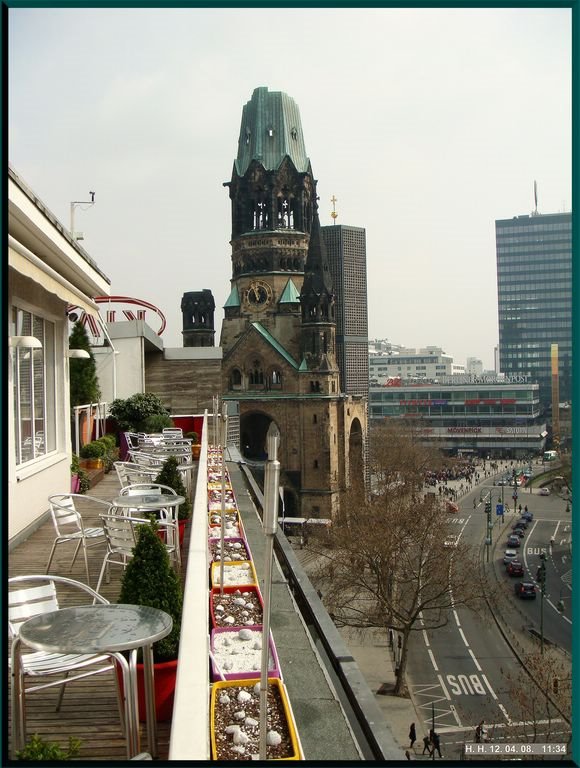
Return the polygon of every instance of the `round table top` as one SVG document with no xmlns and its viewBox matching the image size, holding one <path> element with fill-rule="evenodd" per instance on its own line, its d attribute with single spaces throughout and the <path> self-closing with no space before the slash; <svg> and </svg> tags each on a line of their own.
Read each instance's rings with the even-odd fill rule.
<svg viewBox="0 0 580 768">
<path fill-rule="evenodd" d="M 158 509 L 162 507 L 172 507 L 177 506 L 185 501 L 185 497 L 171 494 L 161 494 L 147 493 L 146 491 L 141 494 L 119 496 L 113 499 L 111 503 L 116 507 L 126 508 L 147 509 Z"/>
<path fill-rule="evenodd" d="M 36 616 L 29 619 L 20 626 L 19 634 L 23 643 L 37 650 L 59 653 L 97 653 L 122 651 L 149 645 L 165 637 L 171 632 L 173 621 L 170 615 L 161 610 L 147 606 L 124 604 L 97 604 L 65 608 Z"/>
</svg>

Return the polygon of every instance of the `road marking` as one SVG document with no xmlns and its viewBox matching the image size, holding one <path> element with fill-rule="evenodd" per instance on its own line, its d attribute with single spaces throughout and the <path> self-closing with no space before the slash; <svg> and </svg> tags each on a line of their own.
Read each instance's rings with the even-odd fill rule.
<svg viewBox="0 0 580 768">
<path fill-rule="evenodd" d="M 462 628 L 460 626 L 459 628 L 459 632 L 463 640 L 466 647 L 469 647 L 469 644 L 465 636 Z"/>
<path fill-rule="evenodd" d="M 429 647 L 428 649 L 428 653 L 431 659 L 432 664 L 435 670 L 435 671 L 439 671 L 438 667 L 435 660 L 434 655 L 431 649 Z"/>
<path fill-rule="evenodd" d="M 511 725 L 513 724 L 509 715 L 504 705 L 499 702 L 498 701 L 498 705 L 505 717 L 507 722 L 507 725 Z"/>
<path fill-rule="evenodd" d="M 464 674 L 452 675 L 445 676 L 453 694 L 457 696 L 462 695 L 485 695 L 485 690 L 477 674 L 466 675 Z"/>
<path fill-rule="evenodd" d="M 472 657 L 473 660 L 478 671 L 481 673 L 482 669 L 472 649 L 468 648 L 469 652 Z"/>
<path fill-rule="evenodd" d="M 497 701 L 497 696 L 489 683 L 486 676 L 482 673 L 482 678 L 484 681 L 493 698 Z"/>
<path fill-rule="evenodd" d="M 430 644 L 429 642 L 428 635 L 427 631 L 424 628 L 422 631 L 425 643 L 427 648 L 429 648 Z"/>
<path fill-rule="evenodd" d="M 454 608 L 453 612 L 455 619 L 457 627 L 459 627 L 461 626 L 458 614 L 456 610 Z"/>
</svg>

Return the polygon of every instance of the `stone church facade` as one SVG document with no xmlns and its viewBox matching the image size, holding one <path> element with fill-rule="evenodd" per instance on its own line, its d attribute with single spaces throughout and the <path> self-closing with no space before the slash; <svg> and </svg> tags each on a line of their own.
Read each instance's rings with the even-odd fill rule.
<svg viewBox="0 0 580 768">
<path fill-rule="evenodd" d="M 365 445 L 367 438 L 367 401 L 342 394 L 336 355 L 336 300 L 318 217 L 315 179 L 305 149 L 299 112 L 295 102 L 285 94 L 258 87 L 243 110 L 238 149 L 229 187 L 232 216 L 232 267 L 231 292 L 226 303 L 220 342 L 222 349 L 222 398 L 239 403 L 241 454 L 249 461 L 259 463 L 265 458 L 266 433 L 273 420 L 281 435 L 279 453 L 286 516 L 331 518 L 338 512 L 340 493 L 355 483 L 363 484 Z"/>
</svg>

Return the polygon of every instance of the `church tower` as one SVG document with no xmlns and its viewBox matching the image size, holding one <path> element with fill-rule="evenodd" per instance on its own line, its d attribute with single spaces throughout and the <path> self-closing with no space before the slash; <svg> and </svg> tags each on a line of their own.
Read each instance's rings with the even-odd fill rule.
<svg viewBox="0 0 580 768">
<path fill-rule="evenodd" d="M 353 449 L 358 453 L 352 464 L 359 472 L 363 455 L 362 436 L 366 436 L 366 402 L 361 404 L 342 394 L 336 355 L 335 295 L 318 216 L 315 179 L 306 152 L 298 106 L 287 94 L 257 88 L 243 109 L 238 148 L 229 188 L 232 221 L 231 248 L 232 272 L 230 293 L 225 305 L 220 344 L 223 350 L 222 391 L 223 399 L 239 403 L 241 454 L 250 462 L 259 463 L 265 459 L 266 432 L 274 420 L 281 434 L 279 455 L 286 516 L 332 518 L 338 508 L 340 492 L 350 485 L 349 470 Z"/>
</svg>

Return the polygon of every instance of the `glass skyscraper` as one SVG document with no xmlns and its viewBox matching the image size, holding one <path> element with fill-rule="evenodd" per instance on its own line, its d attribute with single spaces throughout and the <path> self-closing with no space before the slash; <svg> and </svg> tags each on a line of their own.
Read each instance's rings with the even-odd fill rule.
<svg viewBox="0 0 580 768">
<path fill-rule="evenodd" d="M 496 243 L 499 331 L 499 368 L 503 374 L 526 376 L 540 385 L 540 402 L 545 408 L 551 404 L 551 344 L 558 344 L 559 398 L 561 402 L 572 399 L 572 213 L 524 215 L 496 221 Z"/>
</svg>

